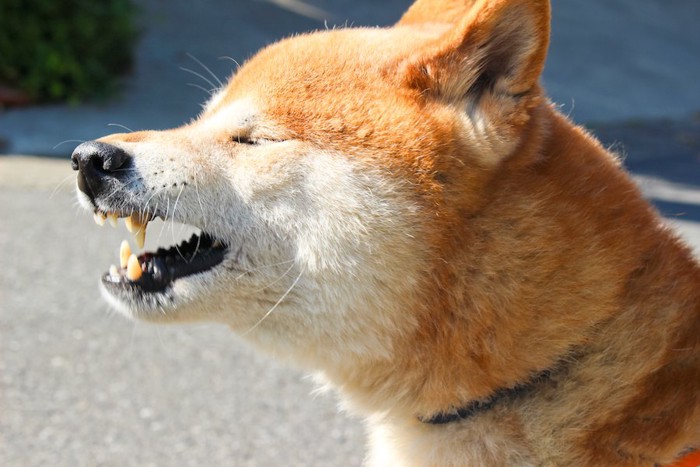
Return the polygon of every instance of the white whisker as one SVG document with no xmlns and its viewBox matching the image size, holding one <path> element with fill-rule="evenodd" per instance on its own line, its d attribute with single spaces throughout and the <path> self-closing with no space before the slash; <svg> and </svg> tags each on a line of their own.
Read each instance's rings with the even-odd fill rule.
<svg viewBox="0 0 700 467">
<path fill-rule="evenodd" d="M 205 217 L 205 212 L 199 191 L 198 180 L 197 176 L 195 174 L 194 180 L 194 184 L 196 193 L 202 216 L 203 231 L 204 230 L 206 230 L 207 226 L 206 215 Z"/>
<path fill-rule="evenodd" d="M 133 132 L 135 131 L 121 124 L 115 123 L 108 123 L 107 126 L 113 126 L 118 127 L 124 129 L 129 132 Z"/>
<path fill-rule="evenodd" d="M 67 143 L 81 143 L 81 144 L 86 142 L 86 140 L 73 139 L 69 139 L 60 142 L 55 145 L 52 149 L 56 149 L 60 146 Z"/>
<path fill-rule="evenodd" d="M 289 272 L 291 272 L 294 267 L 294 263 L 292 263 L 288 269 L 281 275 L 276 279 L 253 292 L 257 293 L 261 292 L 277 283 L 285 277 L 286 277 Z"/>
<path fill-rule="evenodd" d="M 148 208 L 148 206 L 153 199 L 156 195 L 157 194 L 155 190 L 153 190 L 153 192 L 149 198 L 147 200 L 145 204 L 146 208 Z M 153 211 L 154 213 L 157 212 L 158 204 L 158 202 L 156 202 L 156 206 Z"/>
<path fill-rule="evenodd" d="M 182 70 L 190 73 L 200 78 L 210 85 L 212 90 L 217 88 L 217 86 L 210 80 L 203 75 L 193 70 L 183 67 L 178 67 Z"/>
<path fill-rule="evenodd" d="M 229 60 L 233 62 L 236 66 L 239 70 L 241 66 L 238 61 L 237 61 L 233 58 L 229 56 L 221 56 L 217 58 L 220 60 Z"/>
<path fill-rule="evenodd" d="M 215 92 L 215 90 L 209 90 L 202 86 L 194 83 L 186 83 L 186 85 L 193 87 L 194 87 L 203 91 L 209 95 L 212 96 Z"/>
<path fill-rule="evenodd" d="M 158 236 L 157 243 L 161 244 L 160 243 L 160 241 L 164 231 L 167 227 L 167 223 L 168 219 L 170 219 L 169 215 L 170 209 L 170 199 L 166 198 L 167 203 L 166 208 L 166 210 L 164 218 L 166 220 L 161 227 L 161 229 Z"/>
<path fill-rule="evenodd" d="M 202 62 L 190 53 L 185 54 L 197 63 L 204 69 L 216 80 L 219 85 L 218 87 L 220 88 L 224 86 L 224 85 L 220 79 L 213 73 L 209 67 L 208 67 Z"/>
<path fill-rule="evenodd" d="M 185 260 L 186 259 L 179 249 L 179 247 L 177 244 L 175 235 L 174 228 L 175 223 L 173 222 L 171 225 L 171 231 L 173 243 L 175 243 L 175 247 L 178 253 L 183 260 Z M 173 218 L 174 218 L 178 203 L 184 189 L 184 185 L 182 185 L 179 192 L 177 197 L 176 198 L 173 209 Z"/>
<path fill-rule="evenodd" d="M 68 175 L 62 180 L 57 184 L 49 196 L 49 199 L 53 199 L 55 195 L 62 187 L 67 181 L 75 179 L 75 175 Z"/>
<path fill-rule="evenodd" d="M 195 249 L 191 258 L 189 262 L 190 263 L 193 261 L 197 254 L 198 253 L 201 242 L 201 235 L 197 236 L 197 243 Z"/>
<path fill-rule="evenodd" d="M 302 270 L 294 281 L 284 294 L 280 298 L 261 319 L 254 325 L 242 334 L 243 338 L 248 334 L 254 330 L 266 319 L 270 316 L 273 311 L 277 308 L 293 289 L 296 285 L 302 276 L 304 270 Z"/>
<path fill-rule="evenodd" d="M 265 265 L 256 267 L 251 269 L 249 269 L 242 273 L 233 280 L 239 280 L 246 275 L 252 272 L 268 268 L 285 265 L 291 263 L 292 263 L 296 260 L 293 259 L 289 260 Z"/>
</svg>

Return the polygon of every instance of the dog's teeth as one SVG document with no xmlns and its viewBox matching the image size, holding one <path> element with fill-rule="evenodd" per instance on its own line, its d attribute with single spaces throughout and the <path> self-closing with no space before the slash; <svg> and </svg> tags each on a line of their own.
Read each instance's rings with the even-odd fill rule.
<svg viewBox="0 0 700 467">
<path fill-rule="evenodd" d="M 100 226 L 104 226 L 106 218 L 107 217 L 103 214 L 99 212 L 95 212 L 93 217 L 96 224 Z"/>
<path fill-rule="evenodd" d="M 117 213 L 112 212 L 107 214 L 107 219 L 111 225 L 111 226 L 116 228 L 118 224 L 118 217 Z"/>
<path fill-rule="evenodd" d="M 138 248 L 143 248 L 145 241 L 146 233 L 146 229 L 149 219 L 145 216 L 140 215 L 135 213 L 125 219 L 125 223 L 127 230 L 133 234 Z"/>
<path fill-rule="evenodd" d="M 109 269 L 109 273 L 112 279 L 116 279 L 115 280 L 120 278 L 119 270 L 116 265 L 111 265 Z"/>
<path fill-rule="evenodd" d="M 136 255 L 132 254 L 128 260 L 126 276 L 130 281 L 136 281 L 140 279 L 142 275 L 142 271 L 141 266 Z"/>
<path fill-rule="evenodd" d="M 139 229 L 143 224 L 147 222 L 147 218 L 143 217 L 136 213 L 134 213 L 129 216 L 125 218 L 125 226 L 129 232 L 133 233 Z"/>
<path fill-rule="evenodd" d="M 121 268 L 126 268 L 131 255 L 131 251 L 130 246 L 127 240 L 123 240 L 120 247 L 120 264 Z"/>
<path fill-rule="evenodd" d="M 138 248 L 143 248 L 145 244 L 146 232 L 146 225 L 142 225 L 139 230 L 138 230 L 134 233 L 134 237 Z"/>
<path fill-rule="evenodd" d="M 212 247 L 213 248 L 218 248 L 223 247 L 223 243 L 219 240 L 217 239 L 213 242 Z"/>
<path fill-rule="evenodd" d="M 130 233 L 133 233 L 134 232 L 134 228 L 133 221 L 134 223 L 133 216 L 130 216 L 125 218 L 125 225 L 127 229 Z"/>
</svg>

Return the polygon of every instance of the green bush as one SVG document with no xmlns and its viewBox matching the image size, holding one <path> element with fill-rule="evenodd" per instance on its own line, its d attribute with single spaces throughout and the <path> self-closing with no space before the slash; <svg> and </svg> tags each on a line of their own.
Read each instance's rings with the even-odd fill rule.
<svg viewBox="0 0 700 467">
<path fill-rule="evenodd" d="M 136 33 L 134 24 L 135 9 L 130 0 L 0 0 L 0 83 L 22 90 L 34 101 L 66 101 L 74 103 L 90 98 L 105 98 L 116 91 L 119 75 L 129 70 L 132 62 L 132 54 Z"/>
</svg>

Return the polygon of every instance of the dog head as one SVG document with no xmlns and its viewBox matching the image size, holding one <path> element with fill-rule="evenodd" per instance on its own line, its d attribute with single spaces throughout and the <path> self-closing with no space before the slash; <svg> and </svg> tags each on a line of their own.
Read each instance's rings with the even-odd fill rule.
<svg viewBox="0 0 700 467">
<path fill-rule="evenodd" d="M 152 321 L 210 320 L 223 322 L 275 353 L 333 365 L 355 356 L 388 357 L 401 338 L 415 332 L 426 312 L 447 302 L 435 303 L 452 281 L 445 269 L 465 248 L 470 219 L 488 200 L 489 187 L 500 167 L 529 160 L 528 144 L 533 114 L 543 100 L 538 81 L 545 60 L 549 26 L 549 4 L 542 0 L 484 0 L 476 1 L 418 0 L 394 27 L 383 29 L 336 29 L 292 37 L 265 48 L 238 70 L 192 123 L 170 130 L 115 134 L 79 146 L 73 154 L 80 202 L 103 223 L 105 217 L 124 217 L 141 238 L 150 220 L 157 217 L 194 226 L 202 232 L 178 246 L 142 254 L 103 275 L 102 285 L 107 301 L 129 316 Z"/>
</svg>

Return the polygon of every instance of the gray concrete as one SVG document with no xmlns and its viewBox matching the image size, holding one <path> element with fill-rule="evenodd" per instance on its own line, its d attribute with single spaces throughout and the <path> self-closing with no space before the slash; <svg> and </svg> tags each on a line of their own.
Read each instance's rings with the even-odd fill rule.
<svg viewBox="0 0 700 467">
<path fill-rule="evenodd" d="M 119 241 L 127 236 L 124 229 L 98 228 L 76 204 L 72 192 L 74 176 L 66 159 L 2 156 L 0 160 L 0 466 L 200 466 L 359 465 L 365 448 L 360 423 L 338 412 L 333 396 L 309 396 L 315 386 L 300 372 L 250 350 L 223 326 L 203 325 L 160 327 L 131 323 L 108 311 L 97 293 L 97 277 L 116 257 Z M 582 2 L 555 0 L 553 45 L 544 81 L 558 102 L 579 121 L 589 122 L 606 144 L 621 153 L 647 195 L 700 253 L 700 120 L 692 115 L 700 110 L 700 28 L 700 3 L 695 0 L 593 0 Z M 121 98 L 102 105 L 21 109 L 0 113 L 0 138 L 7 140 L 4 153 L 66 156 L 76 143 L 56 144 L 69 139 L 88 139 L 120 129 L 106 125 L 111 122 L 133 128 L 163 128 L 180 124 L 195 115 L 206 93 L 186 83 L 211 86 L 179 66 L 207 74 L 188 53 L 207 64 L 219 78 L 230 74 L 235 66 L 225 55 L 241 61 L 264 44 L 293 32 L 323 27 L 323 17 L 330 24 L 382 25 L 394 22 L 411 0 L 345 0 L 301 2 L 297 0 L 204 0 L 199 2 L 143 0 L 145 31 L 139 48 L 136 66 Z M 186 235 L 184 230 L 150 227 L 148 248 Z"/>
</svg>

